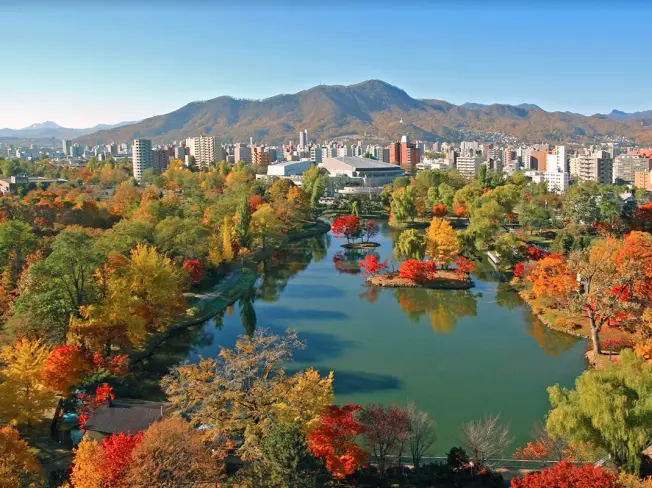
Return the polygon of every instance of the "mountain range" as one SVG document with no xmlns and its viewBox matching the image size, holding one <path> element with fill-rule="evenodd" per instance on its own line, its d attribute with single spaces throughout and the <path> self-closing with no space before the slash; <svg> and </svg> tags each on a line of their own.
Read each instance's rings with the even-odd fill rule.
<svg viewBox="0 0 652 488">
<path fill-rule="evenodd" d="M 87 128 L 65 128 L 54 122 L 50 121 L 32 124 L 21 129 L 0 129 L 0 138 L 33 139 L 53 138 L 58 139 L 72 139 L 103 130 L 107 130 L 127 125 L 136 123 L 136 121 L 127 121 L 116 124 L 99 124 L 95 126 Z"/>
<path fill-rule="evenodd" d="M 369 135 L 393 140 L 406 133 L 413 139 L 458 141 L 464 138 L 490 133 L 498 133 L 530 142 L 589 142 L 625 138 L 640 143 L 652 143 L 652 111 L 633 114 L 615 111 L 607 115 L 598 114 L 589 116 L 567 112 L 548 112 L 535 105 L 473 104 L 456 105 L 442 100 L 412 98 L 404 90 L 379 80 L 371 80 L 352 85 L 321 85 L 293 94 L 279 95 L 261 100 L 238 99 L 227 96 L 190 103 L 170 113 L 149 118 L 136 123 L 89 133 L 78 138 L 78 142 L 85 144 L 105 143 L 110 141 L 125 142 L 140 137 L 152 139 L 157 144 L 199 135 L 212 135 L 225 142 L 247 142 L 251 136 L 256 142 L 277 143 L 296 139 L 298 130 L 308 130 L 311 139 L 320 141 L 344 136 Z"/>
</svg>

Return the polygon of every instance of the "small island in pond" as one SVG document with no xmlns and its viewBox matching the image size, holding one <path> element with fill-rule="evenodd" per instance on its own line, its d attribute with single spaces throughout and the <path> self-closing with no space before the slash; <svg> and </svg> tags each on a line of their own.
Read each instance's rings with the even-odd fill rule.
<svg viewBox="0 0 652 488">
<path fill-rule="evenodd" d="M 333 223 L 331 227 L 334 236 L 341 238 L 343 237 L 347 239 L 347 242 L 341 246 L 346 249 L 369 249 L 379 247 L 380 243 L 377 243 L 369 240 L 378 235 L 379 231 L 378 224 L 372 220 L 361 223 L 357 215 L 351 215 L 339 216 Z M 360 242 L 355 241 L 360 238 Z"/>
<path fill-rule="evenodd" d="M 434 278 L 419 282 L 408 278 L 402 277 L 398 271 L 371 276 L 367 278 L 367 283 L 376 286 L 388 288 L 420 288 L 443 289 L 469 289 L 475 286 L 472 280 L 458 277 L 457 270 L 439 270 Z"/>
</svg>

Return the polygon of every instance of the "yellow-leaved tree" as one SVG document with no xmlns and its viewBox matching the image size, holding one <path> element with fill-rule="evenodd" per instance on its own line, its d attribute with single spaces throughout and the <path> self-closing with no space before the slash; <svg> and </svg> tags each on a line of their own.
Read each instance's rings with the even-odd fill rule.
<svg viewBox="0 0 652 488">
<path fill-rule="evenodd" d="M 18 431 L 13 428 L 8 426 L 0 427 L 0 486 L 7 488 L 39 487 L 44 485 L 40 466 L 38 462 L 27 443 L 19 438 Z"/>
<path fill-rule="evenodd" d="M 55 406 L 56 402 L 55 395 L 43 385 L 41 375 L 45 361 L 49 357 L 49 352 L 41 341 L 21 338 L 14 343 L 3 347 L 0 351 L 0 420 L 6 423 L 12 422 L 30 425 L 43 418 L 45 411 Z"/>
<path fill-rule="evenodd" d="M 98 467 L 104 465 L 104 450 L 101 444 L 85 436 L 74 452 L 74 456 L 73 467 L 71 477 L 72 486 L 76 488 L 101 488 L 105 486 L 102 472 Z"/>
<path fill-rule="evenodd" d="M 457 232 L 453 229 L 449 222 L 443 219 L 434 217 L 427 231 L 426 244 L 426 252 L 438 266 L 445 268 L 449 266 L 459 254 L 460 250 L 460 244 L 457 236 Z"/>
<path fill-rule="evenodd" d="M 311 369 L 291 375 L 286 374 L 282 366 L 292 359 L 292 351 L 305 346 L 297 337 L 296 331 L 288 330 L 286 335 L 273 335 L 264 330 L 257 330 L 252 337 L 240 336 L 233 349 L 223 348 L 216 358 L 201 358 L 198 363 L 178 366 L 162 380 L 162 387 L 171 403 L 194 424 L 211 426 L 204 432 L 208 437 L 222 442 L 224 448 L 235 447 L 242 438 L 245 442 L 238 448 L 238 454 L 245 460 L 256 460 L 261 458 L 260 441 L 270 430 L 272 425 L 281 421 L 292 421 L 308 432 L 325 408 L 333 403 L 332 374 L 324 378 L 316 371 Z"/>
</svg>

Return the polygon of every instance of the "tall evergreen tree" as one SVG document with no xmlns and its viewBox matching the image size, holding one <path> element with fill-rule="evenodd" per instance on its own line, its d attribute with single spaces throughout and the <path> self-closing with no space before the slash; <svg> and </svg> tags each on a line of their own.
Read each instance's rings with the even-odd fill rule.
<svg viewBox="0 0 652 488">
<path fill-rule="evenodd" d="M 250 243 L 249 224 L 250 226 L 251 216 L 247 197 L 243 197 L 237 210 L 237 221 L 235 229 L 235 233 L 241 248 L 248 248 Z"/>
</svg>

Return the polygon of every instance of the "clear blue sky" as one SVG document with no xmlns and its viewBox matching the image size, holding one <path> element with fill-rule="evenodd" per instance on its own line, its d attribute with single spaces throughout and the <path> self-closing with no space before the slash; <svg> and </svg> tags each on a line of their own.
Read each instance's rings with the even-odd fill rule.
<svg viewBox="0 0 652 488">
<path fill-rule="evenodd" d="M 49 119 L 71 128 L 143 118 L 175 110 L 189 102 L 225 95 L 247 98 L 262 98 L 281 93 L 292 93 L 319 84 L 349 84 L 375 78 L 397 85 L 414 97 L 443 99 L 455 103 L 535 103 L 547 110 L 566 110 L 588 114 L 616 109 L 631 111 L 652 109 L 652 42 L 650 23 L 652 8 L 641 2 L 568 3 L 554 1 L 527 7 L 528 2 L 472 2 L 461 8 L 451 3 L 430 3 L 410 1 L 345 3 L 341 1 L 285 1 L 272 7 L 260 1 L 222 2 L 217 7 L 207 1 L 189 0 L 176 4 L 119 0 L 111 4 L 87 6 L 98 2 L 65 1 L 0 0 L 0 66 L 0 127 L 18 128 Z"/>
</svg>

